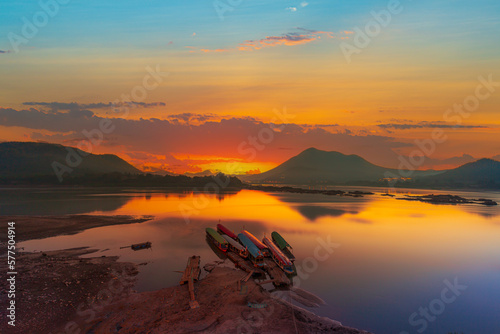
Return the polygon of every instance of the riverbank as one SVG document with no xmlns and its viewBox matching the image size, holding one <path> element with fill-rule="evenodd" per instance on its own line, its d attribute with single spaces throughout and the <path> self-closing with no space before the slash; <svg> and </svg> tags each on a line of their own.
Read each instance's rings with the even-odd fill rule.
<svg viewBox="0 0 500 334">
<path fill-rule="evenodd" d="M 195 283 L 195 294 L 200 307 L 190 310 L 188 286 L 175 286 L 151 292 L 137 293 L 133 290 L 138 272 L 138 264 L 119 262 L 117 256 L 98 256 L 97 250 L 83 247 L 71 249 L 30 253 L 16 250 L 15 327 L 3 322 L 1 332 L 12 333 L 108 333 L 112 332 L 137 333 L 146 330 L 151 333 L 181 333 L 192 332 L 215 333 L 335 333 L 355 334 L 366 332 L 346 327 L 331 319 L 319 317 L 299 307 L 297 301 L 302 299 L 302 305 L 308 305 L 306 292 L 294 291 L 271 294 L 251 279 L 238 289 L 238 281 L 247 274 L 231 267 L 217 265 L 210 267 L 210 271 L 205 278 Z M 13 216 L 0 218 L 3 226 L 9 221 L 16 221 L 16 241 L 22 241 L 76 233 L 89 228 L 110 225 L 137 223 L 148 221 L 151 217 L 77 215 L 73 216 Z M 0 317 L 7 319 L 7 306 L 9 287 L 5 279 L 0 285 Z M 0 261 L 0 272 L 8 272 L 7 261 Z M 248 307 L 249 301 L 265 307 L 258 309 Z M 313 298 L 309 306 L 320 302 Z M 87 257 L 94 252 L 96 257 Z"/>
<path fill-rule="evenodd" d="M 238 281 L 247 274 L 239 270 L 225 267 L 216 267 L 203 279 L 195 283 L 195 297 L 201 307 L 193 309 L 189 308 L 189 294 L 187 285 L 167 288 L 156 291 L 130 295 L 127 300 L 110 305 L 103 310 L 102 315 L 93 320 L 86 329 L 98 333 L 108 333 L 119 329 L 119 333 L 135 333 L 142 329 L 148 329 L 148 333 L 311 333 L 368 334 L 368 332 L 342 326 L 339 322 L 327 318 L 319 317 L 271 294 L 251 279 L 238 290 Z M 248 303 L 255 303 L 263 308 L 250 308 Z M 287 292 L 282 294 L 286 298 Z"/>
<path fill-rule="evenodd" d="M 15 301 L 15 327 L 8 325 L 6 321 L 2 321 L 2 333 L 76 333 L 79 326 L 75 319 L 87 319 L 94 315 L 106 305 L 116 301 L 130 294 L 135 283 L 135 278 L 138 272 L 135 264 L 130 263 L 118 262 L 118 257 L 103 257 L 83 258 L 79 256 L 97 251 L 86 248 L 76 248 L 63 250 L 33 253 L 17 253 L 16 258 L 16 277 L 14 298 L 6 298 L 10 290 L 6 280 L 2 280 L 0 286 L 0 298 L 1 302 L 0 317 L 7 320 L 7 307 L 5 303 L 11 300 Z M 6 258 L 0 264 L 0 271 L 4 273 L 8 272 Z"/>
<path fill-rule="evenodd" d="M 133 289 L 138 271 L 135 264 L 118 262 L 116 257 L 81 258 L 80 255 L 88 254 L 96 250 L 79 248 L 41 253 L 22 253 L 17 258 L 16 326 L 2 329 L 5 333 L 137 333 L 146 330 L 150 333 L 315 333 L 364 334 L 369 333 L 342 326 L 339 322 L 317 316 L 287 301 L 287 292 L 283 292 L 281 298 L 268 292 L 251 279 L 239 291 L 237 282 L 246 274 L 239 270 L 217 266 L 203 279 L 195 283 L 195 294 L 200 307 L 195 309 L 189 308 L 189 293 L 186 285 L 167 288 L 151 292 L 135 293 Z M 6 300 L 7 287 L 5 281 L 0 285 L 2 300 Z M 259 309 L 248 307 L 249 302 L 265 306 Z M 2 306 L 0 317 L 5 318 L 6 308 Z M 0 270 L 5 271 L 7 266 L 2 262 Z"/>
<path fill-rule="evenodd" d="M 0 225 L 2 228 L 0 231 L 0 240 L 4 241 L 7 240 L 7 229 L 6 227 L 8 222 L 15 222 L 16 232 L 16 242 L 38 239 L 42 239 L 62 235 L 69 235 L 76 234 L 85 230 L 98 227 L 115 225 L 139 223 L 145 222 L 155 218 L 152 216 L 131 216 L 117 215 L 113 216 L 91 215 L 71 215 L 49 216 L 20 216 L 0 216 Z M 5 252 L 4 247 L 2 247 L 2 252 Z"/>
</svg>

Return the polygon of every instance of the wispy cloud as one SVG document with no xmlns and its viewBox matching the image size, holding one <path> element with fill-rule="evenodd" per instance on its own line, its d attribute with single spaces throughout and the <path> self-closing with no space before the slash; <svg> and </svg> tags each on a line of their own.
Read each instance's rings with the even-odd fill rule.
<svg viewBox="0 0 500 334">
<path fill-rule="evenodd" d="M 117 105 L 110 102 L 104 103 L 101 102 L 97 103 L 93 103 L 85 104 L 73 102 L 69 103 L 59 102 L 33 102 L 24 102 L 23 105 L 30 106 L 35 106 L 42 107 L 51 111 L 77 110 L 92 109 L 103 109 L 115 107 Z M 144 108 L 157 107 L 167 105 L 163 102 L 155 102 L 151 103 L 139 102 L 129 102 L 137 107 Z"/>
<path fill-rule="evenodd" d="M 235 47 L 229 48 L 221 48 L 213 49 L 205 48 L 199 49 L 200 52 L 207 53 L 217 53 L 235 51 L 250 51 L 259 50 L 263 48 L 281 46 L 283 45 L 288 46 L 292 46 L 310 43 L 323 38 L 330 39 L 336 38 L 345 39 L 349 38 L 350 31 L 342 31 L 338 33 L 327 31 L 314 30 L 302 28 L 296 28 L 297 31 L 287 33 L 277 36 L 269 36 L 256 40 L 248 40 L 239 44 Z M 193 49 L 193 46 L 188 48 Z M 196 52 L 195 50 L 190 52 Z"/>
<path fill-rule="evenodd" d="M 5 54 L 12 53 L 12 51 L 10 50 L 0 50 L 0 54 Z"/>
<path fill-rule="evenodd" d="M 411 129 L 435 128 L 447 128 L 451 129 L 455 128 L 460 129 L 471 129 L 484 128 L 488 128 L 488 126 L 480 125 L 460 125 L 450 124 L 442 121 L 434 122 L 423 121 L 416 123 L 394 123 L 378 124 L 377 126 L 384 129 L 406 130 Z"/>
<path fill-rule="evenodd" d="M 303 8 L 309 5 L 309 3 L 305 1 L 301 2 L 299 6 L 290 6 L 284 9 L 291 12 L 298 12 L 296 11 L 300 8 Z"/>
</svg>

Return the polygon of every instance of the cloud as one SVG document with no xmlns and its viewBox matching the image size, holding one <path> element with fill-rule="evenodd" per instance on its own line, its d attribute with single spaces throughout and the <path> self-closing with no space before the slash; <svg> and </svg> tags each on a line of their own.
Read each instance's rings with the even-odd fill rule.
<svg viewBox="0 0 500 334">
<path fill-rule="evenodd" d="M 233 51 L 229 49 L 200 49 L 201 52 L 207 53 L 211 53 L 226 52 Z"/>
<path fill-rule="evenodd" d="M 10 50 L 0 50 L 0 54 L 5 54 L 12 53 L 12 51 Z"/>
<path fill-rule="evenodd" d="M 441 121 L 433 122 L 424 121 L 416 123 L 393 123 L 377 124 L 378 127 L 385 129 L 405 130 L 412 129 L 434 128 L 449 129 L 469 129 L 484 128 L 488 128 L 488 126 L 480 125 L 457 125 L 451 124 Z"/>
<path fill-rule="evenodd" d="M 181 113 L 179 114 L 169 115 L 168 114 L 167 119 L 172 120 L 175 122 L 180 122 L 193 124 L 194 123 L 198 123 L 205 122 L 211 120 L 219 120 L 222 118 L 221 117 L 215 114 L 209 113 L 202 114 L 188 113 Z"/>
<path fill-rule="evenodd" d="M 248 117 L 236 117 L 224 118 L 211 114 L 192 114 L 188 113 L 165 116 L 168 119 L 128 119 L 99 115 L 89 110 L 48 111 L 31 108 L 27 110 L 17 110 L 9 108 L 0 108 L 0 125 L 8 127 L 23 127 L 31 140 L 42 140 L 56 143 L 77 145 L 80 141 L 85 139 L 84 132 L 99 128 L 101 120 L 110 120 L 115 130 L 105 135 L 98 151 L 103 152 L 142 152 L 153 155 L 167 156 L 176 152 L 189 154 L 193 156 L 201 156 L 209 154 L 214 157 L 246 160 L 252 147 L 249 138 L 255 137 L 264 129 L 274 128 L 272 124 Z M 362 136 L 350 133 L 334 133 L 318 127 L 306 127 L 295 124 L 287 124 L 281 131 L 273 133 L 273 140 L 266 145 L 266 149 L 257 151 L 255 161 L 268 162 L 282 162 L 312 146 L 325 150 L 333 150 L 351 154 L 359 154 L 374 163 L 382 165 L 397 164 L 397 155 L 393 149 L 412 146 L 389 137 L 369 134 Z M 178 162 L 168 160 L 163 162 L 154 160 L 155 166 L 173 171 L 196 165 L 197 161 L 185 158 L 179 159 L 186 165 L 178 167 Z M 139 167 L 139 159 L 133 163 Z"/>
<path fill-rule="evenodd" d="M 53 111 L 68 110 L 96 109 L 104 109 L 116 107 L 121 105 L 124 103 L 116 104 L 111 103 L 113 102 L 101 103 L 103 102 L 95 103 L 84 104 L 73 102 L 69 103 L 57 102 L 24 102 L 23 105 L 30 106 L 34 106 L 43 107 L 47 110 Z M 139 102 L 131 102 L 126 104 L 132 104 L 136 107 L 147 108 L 153 107 L 166 106 L 165 102 L 155 102 L 151 103 Z"/>
<path fill-rule="evenodd" d="M 290 6 L 290 7 L 285 8 L 285 10 L 292 12 L 297 12 L 298 8 L 294 6 Z M 300 8 L 303 8 L 309 5 L 309 3 L 305 1 L 304 1 L 300 3 Z"/>
<path fill-rule="evenodd" d="M 338 124 L 300 124 L 302 127 L 307 128 L 326 128 L 337 127 L 340 125 Z"/>
<path fill-rule="evenodd" d="M 257 168 L 255 169 L 246 171 L 245 174 L 247 175 L 260 174 L 261 172 L 259 168 Z"/>
<path fill-rule="evenodd" d="M 205 48 L 199 49 L 200 52 L 207 53 L 217 53 L 235 51 L 253 51 L 268 47 L 273 47 L 285 45 L 286 46 L 292 46 L 310 43 L 311 42 L 325 38 L 331 39 L 336 38 L 346 39 L 349 32 L 347 31 L 342 31 L 337 34 L 333 32 L 307 29 L 298 27 L 300 28 L 296 28 L 297 31 L 287 33 L 277 36 L 269 36 L 256 40 L 248 40 L 239 44 L 235 47 L 229 48 L 219 48 L 213 49 Z M 192 46 L 188 48 L 195 49 Z M 196 50 L 191 51 L 196 53 Z"/>
<path fill-rule="evenodd" d="M 245 42 L 240 44 L 239 50 L 257 50 L 266 47 L 271 47 L 275 46 L 284 45 L 290 46 L 309 43 L 313 41 L 317 40 L 324 36 L 328 38 L 333 38 L 334 36 L 333 32 L 319 31 L 313 31 L 301 29 L 304 31 L 302 33 L 296 32 L 287 33 L 280 36 L 268 36 L 262 39 L 258 40 L 249 40 Z"/>
</svg>

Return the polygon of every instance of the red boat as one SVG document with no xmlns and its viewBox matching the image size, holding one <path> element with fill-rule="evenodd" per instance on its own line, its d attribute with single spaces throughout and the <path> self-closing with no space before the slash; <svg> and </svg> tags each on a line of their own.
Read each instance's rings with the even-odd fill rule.
<svg viewBox="0 0 500 334">
<path fill-rule="evenodd" d="M 242 233 L 247 236 L 250 241 L 252 241 L 263 254 L 266 258 L 267 257 L 271 256 L 271 253 L 267 246 L 266 246 L 252 234 L 249 232 L 245 230 L 243 230 Z"/>
<path fill-rule="evenodd" d="M 272 256 L 273 259 L 282 270 L 289 274 L 293 274 L 294 271 L 292 262 L 286 257 L 270 239 L 266 237 L 263 238 L 263 243 L 268 247 L 271 252 Z"/>
<path fill-rule="evenodd" d="M 237 241 L 238 240 L 237 235 L 227 228 L 221 224 L 217 224 L 217 232 L 218 232 L 223 235 L 225 235 L 224 234 Z"/>
</svg>

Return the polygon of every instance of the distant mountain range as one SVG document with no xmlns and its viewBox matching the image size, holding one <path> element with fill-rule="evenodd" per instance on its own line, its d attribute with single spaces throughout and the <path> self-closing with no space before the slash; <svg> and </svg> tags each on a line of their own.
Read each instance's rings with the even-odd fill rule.
<svg viewBox="0 0 500 334">
<path fill-rule="evenodd" d="M 63 165 L 67 165 L 66 159 L 70 151 L 75 152 L 82 158 L 81 163 L 71 168 L 72 169 L 71 176 L 77 176 L 92 174 L 100 174 L 118 172 L 118 173 L 141 174 L 142 172 L 114 154 L 107 154 L 99 155 L 86 153 L 76 148 L 72 148 L 57 144 L 30 142 L 5 142 L 0 144 L 0 178 L 19 178 L 26 177 L 55 175 L 53 167 L 53 161 Z"/>
<path fill-rule="evenodd" d="M 472 187 L 479 188 L 491 188 L 500 189 L 500 162 L 492 159 L 485 158 L 461 166 L 457 168 L 445 171 L 445 172 L 437 176 L 430 176 L 423 178 L 416 178 L 414 183 L 418 186 L 428 186 L 444 188 L 468 188 Z"/>
<path fill-rule="evenodd" d="M 166 175 L 144 173 L 117 156 L 112 154 L 106 154 L 100 155 L 87 153 L 76 148 L 56 144 L 29 142 L 5 142 L 0 144 L 0 185 L 22 185 L 107 186 L 118 187 L 122 186 L 141 187 L 196 187 L 201 188 L 212 183 L 224 184 L 224 187 L 241 189 L 242 184 L 239 179 L 222 174 L 194 176 L 174 175 L 163 173 Z M 62 178 L 58 178 L 53 164 L 58 165 L 59 171 L 71 168 L 71 172 L 64 172 Z"/>
<path fill-rule="evenodd" d="M 266 172 L 242 177 L 243 180 L 254 183 L 310 184 L 316 184 L 320 183 L 331 184 L 350 184 L 364 181 L 369 182 L 374 182 L 384 178 L 388 172 L 398 176 L 398 170 L 394 169 L 386 168 L 372 164 L 361 157 L 357 155 L 347 155 L 333 151 L 324 151 L 313 148 L 309 148 L 301 153 L 278 166 Z M 413 175 L 419 177 L 421 176 L 434 175 L 441 173 L 440 171 L 429 170 L 431 171 L 415 171 Z"/>
<path fill-rule="evenodd" d="M 490 159 L 482 159 L 462 166 L 455 169 L 441 171 L 431 170 L 422 171 L 416 170 L 405 180 L 398 170 L 375 165 L 356 155 L 347 155 L 337 152 L 324 151 L 313 148 L 309 148 L 278 166 L 264 173 L 239 177 L 244 181 L 252 183 L 269 183 L 303 185 L 316 185 L 320 184 L 341 185 L 361 185 L 384 186 L 391 184 L 387 177 L 402 176 L 401 180 L 396 181 L 396 186 L 414 187 L 467 188 L 473 187 L 484 188 L 500 188 L 500 162 Z"/>
<path fill-rule="evenodd" d="M 299 185 L 337 185 L 396 186 L 420 188 L 487 188 L 500 189 L 500 162 L 492 159 L 482 159 L 450 170 L 438 171 L 433 170 L 421 171 L 413 171 L 408 178 L 401 177 L 395 182 L 387 178 L 401 175 L 398 170 L 375 165 L 356 155 L 346 155 L 335 151 L 331 152 L 310 148 L 265 173 L 234 177 L 230 178 L 232 186 L 237 187 L 241 184 L 240 180 L 255 184 L 265 183 Z M 64 184 L 92 184 L 152 186 L 163 185 L 199 185 L 211 181 L 214 176 L 208 171 L 188 175 L 152 175 L 144 173 L 117 156 L 112 154 L 90 154 L 77 149 L 57 144 L 26 142 L 0 142 L 0 184 L 58 184 L 53 165 L 55 161 L 61 166 L 67 165 L 68 152 L 73 152 L 82 158 L 79 164 L 70 166 L 72 170 Z"/>
</svg>

